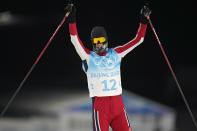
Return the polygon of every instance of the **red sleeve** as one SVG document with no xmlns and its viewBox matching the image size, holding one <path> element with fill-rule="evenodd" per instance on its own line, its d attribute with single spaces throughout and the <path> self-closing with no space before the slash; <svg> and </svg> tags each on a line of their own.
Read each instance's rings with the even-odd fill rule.
<svg viewBox="0 0 197 131">
<path fill-rule="evenodd" d="M 137 34 L 135 38 L 129 42 L 122 46 L 119 46 L 114 49 L 117 53 L 121 53 L 128 50 L 132 47 L 140 42 L 141 38 L 144 38 L 146 32 L 147 24 L 140 24 L 140 26 L 139 26 Z"/>
</svg>

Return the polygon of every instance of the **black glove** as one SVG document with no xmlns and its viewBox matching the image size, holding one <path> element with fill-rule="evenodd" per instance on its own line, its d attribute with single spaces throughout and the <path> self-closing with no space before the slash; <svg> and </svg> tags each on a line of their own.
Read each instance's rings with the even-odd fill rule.
<svg viewBox="0 0 197 131">
<path fill-rule="evenodd" d="M 144 4 L 140 11 L 140 22 L 143 24 L 147 24 L 148 22 L 147 16 L 148 17 L 149 17 L 151 13 L 151 12 L 150 8 L 148 4 Z"/>
<path fill-rule="evenodd" d="M 68 17 L 68 22 L 71 23 L 75 23 L 76 21 L 76 6 L 75 8 L 74 4 L 70 3 L 66 6 L 65 10 L 68 12 L 70 12 L 69 16 Z"/>
</svg>

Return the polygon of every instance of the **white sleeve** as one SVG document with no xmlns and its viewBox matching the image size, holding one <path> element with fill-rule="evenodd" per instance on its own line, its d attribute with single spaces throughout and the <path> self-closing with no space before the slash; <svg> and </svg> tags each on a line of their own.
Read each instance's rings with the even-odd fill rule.
<svg viewBox="0 0 197 131">
<path fill-rule="evenodd" d="M 90 51 L 86 48 L 85 47 L 81 41 L 78 35 L 76 24 L 77 23 L 69 23 L 69 30 L 71 38 L 71 41 L 75 48 L 78 54 L 82 60 L 88 60 L 89 58 Z"/>
<path fill-rule="evenodd" d="M 88 59 L 89 58 L 89 54 L 90 54 L 89 50 L 84 47 L 82 43 L 79 39 L 77 35 L 71 35 L 71 41 L 74 46 L 76 50 L 76 51 L 82 60 Z"/>
</svg>

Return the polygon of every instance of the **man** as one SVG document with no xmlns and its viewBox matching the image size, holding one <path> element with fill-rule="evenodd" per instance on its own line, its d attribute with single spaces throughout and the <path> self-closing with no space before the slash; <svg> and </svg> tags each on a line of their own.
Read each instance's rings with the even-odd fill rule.
<svg viewBox="0 0 197 131">
<path fill-rule="evenodd" d="M 76 10 L 75 6 L 72 7 L 70 3 L 66 9 L 71 12 L 69 18 L 69 30 L 71 38 L 71 41 L 75 48 L 82 61 L 82 65 L 83 69 L 87 76 L 89 94 L 92 99 L 93 107 L 93 131 L 108 131 L 110 125 L 114 131 L 131 131 L 131 128 L 121 96 L 122 92 L 121 80 L 120 71 L 120 64 L 123 57 L 134 49 L 138 45 L 143 42 L 146 31 L 148 21 L 147 18 L 151 13 L 151 11 L 147 5 L 142 7 L 140 14 L 140 23 L 139 28 L 137 34 L 135 38 L 129 42 L 121 46 L 114 48 L 108 48 L 108 39 L 107 34 L 104 27 L 98 26 L 94 27 L 91 32 L 91 39 L 93 47 L 93 51 L 88 50 L 83 44 L 78 35 L 76 24 Z"/>
</svg>

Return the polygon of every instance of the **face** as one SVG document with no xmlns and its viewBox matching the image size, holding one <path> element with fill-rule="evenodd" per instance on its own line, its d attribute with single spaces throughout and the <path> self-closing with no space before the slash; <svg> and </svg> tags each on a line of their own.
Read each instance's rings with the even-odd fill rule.
<svg viewBox="0 0 197 131">
<path fill-rule="evenodd" d="M 100 53 L 101 54 L 105 53 L 107 48 L 107 42 L 105 37 L 96 37 L 98 38 L 93 38 L 92 41 L 93 45 L 93 49 L 96 53 Z"/>
</svg>

